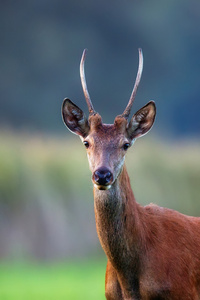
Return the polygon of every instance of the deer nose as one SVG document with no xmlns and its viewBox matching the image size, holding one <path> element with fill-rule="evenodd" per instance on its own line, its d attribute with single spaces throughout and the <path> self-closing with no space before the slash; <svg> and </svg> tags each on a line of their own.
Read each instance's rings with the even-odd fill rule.
<svg viewBox="0 0 200 300">
<path fill-rule="evenodd" d="M 93 179 L 96 184 L 98 185 L 105 186 L 110 184 L 113 178 L 113 176 L 111 172 L 106 168 L 101 168 L 97 170 L 96 170 L 93 175 Z"/>
</svg>

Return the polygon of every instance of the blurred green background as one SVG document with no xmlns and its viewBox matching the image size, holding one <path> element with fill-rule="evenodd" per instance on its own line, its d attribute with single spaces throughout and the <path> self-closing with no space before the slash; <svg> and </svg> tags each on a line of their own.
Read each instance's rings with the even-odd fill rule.
<svg viewBox="0 0 200 300">
<path fill-rule="evenodd" d="M 142 79 L 133 108 L 133 113 L 152 99 L 156 101 L 157 109 L 157 117 L 153 130 L 145 137 L 137 141 L 127 155 L 127 164 L 135 196 L 138 202 L 145 205 L 151 202 L 178 210 L 186 214 L 200 216 L 200 103 L 199 98 L 200 54 L 200 2 L 195 0 L 167 1 L 139 1 L 130 0 L 74 1 L 50 0 L 22 1 L 1 0 L 0 5 L 0 33 L 1 37 L 0 58 L 0 267 L 0 300 L 46 299 L 50 300 L 75 299 L 104 299 L 104 277 L 106 260 L 97 238 L 95 226 L 91 177 L 84 148 L 79 139 L 68 132 L 62 122 L 60 111 L 62 99 L 68 97 L 87 112 L 79 77 L 79 63 L 83 49 L 88 48 L 86 64 L 86 75 L 89 91 L 95 108 L 107 123 L 113 122 L 115 116 L 123 111 L 129 99 L 136 75 L 138 63 L 138 48 L 142 47 L 144 56 L 144 69 Z"/>
</svg>

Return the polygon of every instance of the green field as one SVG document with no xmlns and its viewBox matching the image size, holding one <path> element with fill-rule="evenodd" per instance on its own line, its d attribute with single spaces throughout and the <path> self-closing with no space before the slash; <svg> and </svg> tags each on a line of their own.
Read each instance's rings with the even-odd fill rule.
<svg viewBox="0 0 200 300">
<path fill-rule="evenodd" d="M 0 264 L 0 300 L 65 300 L 67 299 L 72 300 L 80 300 L 85 299 L 90 300 L 100 300 L 105 299 L 104 294 L 104 278 L 106 262 L 101 260 L 99 261 L 86 261 L 82 262 L 45 265 L 23 264 Z"/>
</svg>

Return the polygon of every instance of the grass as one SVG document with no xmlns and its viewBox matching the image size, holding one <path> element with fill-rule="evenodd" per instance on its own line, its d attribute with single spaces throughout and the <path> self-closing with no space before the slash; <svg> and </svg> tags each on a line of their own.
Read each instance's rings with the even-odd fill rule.
<svg viewBox="0 0 200 300">
<path fill-rule="evenodd" d="M 0 264 L 0 300 L 65 300 L 67 299 L 72 300 L 88 299 L 86 300 L 100 300 L 105 299 L 104 294 L 104 275 L 106 266 L 105 261 L 82 261 L 74 263 L 47 265 L 21 264 Z"/>
</svg>

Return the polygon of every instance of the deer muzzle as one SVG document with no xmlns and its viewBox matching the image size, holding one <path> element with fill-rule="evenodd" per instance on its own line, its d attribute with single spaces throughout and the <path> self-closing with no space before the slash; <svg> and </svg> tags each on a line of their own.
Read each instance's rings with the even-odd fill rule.
<svg viewBox="0 0 200 300">
<path fill-rule="evenodd" d="M 100 190 L 106 190 L 110 188 L 113 181 L 113 176 L 112 172 L 108 169 L 104 167 L 102 167 L 98 169 L 93 173 L 92 180 L 93 182 L 95 187 Z"/>
</svg>

